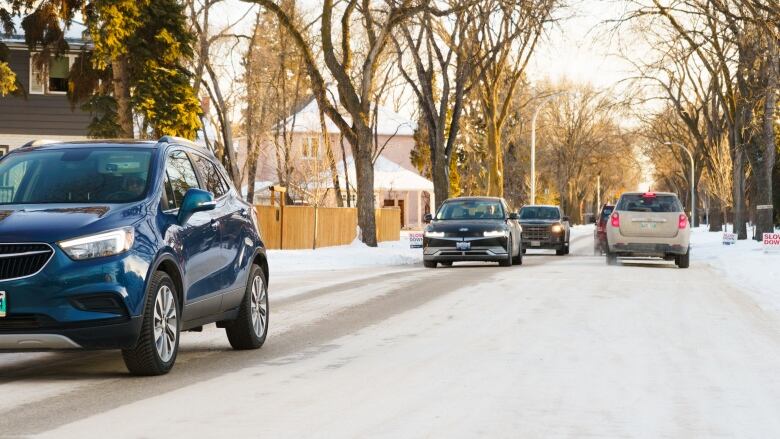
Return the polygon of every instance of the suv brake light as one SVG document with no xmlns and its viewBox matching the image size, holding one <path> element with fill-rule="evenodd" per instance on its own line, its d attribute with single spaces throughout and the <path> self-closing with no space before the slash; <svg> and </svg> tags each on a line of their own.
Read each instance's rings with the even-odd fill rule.
<svg viewBox="0 0 780 439">
<path fill-rule="evenodd" d="M 611 223 L 612 227 L 620 227 L 620 218 L 618 213 L 617 212 L 613 212 L 613 213 L 611 216 Z"/>
<path fill-rule="evenodd" d="M 688 223 L 688 219 L 686 214 L 680 214 L 679 217 L 678 224 L 678 228 L 680 229 L 684 229 L 686 228 Z"/>
</svg>

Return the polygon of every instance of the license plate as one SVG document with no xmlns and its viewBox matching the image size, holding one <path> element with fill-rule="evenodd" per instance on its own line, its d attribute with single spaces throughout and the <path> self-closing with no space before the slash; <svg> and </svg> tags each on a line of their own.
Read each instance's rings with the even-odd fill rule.
<svg viewBox="0 0 780 439">
<path fill-rule="evenodd" d="M 7 297 L 5 292 L 4 291 L 0 291 L 0 318 L 6 316 L 7 308 Z"/>
<path fill-rule="evenodd" d="M 456 245 L 456 249 L 459 250 L 463 251 L 470 250 L 471 247 L 471 243 L 469 242 L 457 242 Z"/>
<path fill-rule="evenodd" d="M 537 247 L 541 246 L 541 242 L 539 241 L 531 241 L 531 246 L 533 247 Z"/>
<path fill-rule="evenodd" d="M 646 229 L 655 229 L 656 227 L 656 223 L 652 222 L 642 222 L 641 224 L 641 228 Z"/>
</svg>

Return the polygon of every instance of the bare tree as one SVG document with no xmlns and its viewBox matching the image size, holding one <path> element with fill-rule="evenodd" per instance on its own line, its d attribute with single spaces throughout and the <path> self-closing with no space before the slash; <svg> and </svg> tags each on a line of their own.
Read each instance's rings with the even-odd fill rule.
<svg viewBox="0 0 780 439">
<path fill-rule="evenodd" d="M 427 1 L 404 0 L 399 2 L 388 0 L 381 2 L 349 0 L 340 7 L 335 6 L 333 0 L 324 0 L 321 7 L 320 26 L 320 36 L 325 67 L 334 80 L 338 93 L 338 104 L 330 100 L 326 88 L 326 81 L 321 67 L 301 29 L 275 0 L 245 0 L 262 6 L 275 14 L 292 36 L 295 43 L 301 51 L 311 82 L 312 90 L 318 104 L 335 124 L 351 146 L 356 168 L 358 220 L 362 241 L 370 246 L 377 246 L 375 214 L 374 185 L 374 173 L 372 159 L 373 141 L 370 123 L 373 94 L 379 58 L 385 49 L 395 28 L 413 15 L 427 10 L 439 14 L 445 13 L 434 9 Z M 355 50 L 352 33 L 356 25 L 364 37 L 359 50 Z M 334 41 L 334 18 L 339 15 L 340 31 L 340 45 Z M 346 115 L 339 111 L 339 104 Z M 361 58 L 357 64 L 357 55 Z"/>
</svg>

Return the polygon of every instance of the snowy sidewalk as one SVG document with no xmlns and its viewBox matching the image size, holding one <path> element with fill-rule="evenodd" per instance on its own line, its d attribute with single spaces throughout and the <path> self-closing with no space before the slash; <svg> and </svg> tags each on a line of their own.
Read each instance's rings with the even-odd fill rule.
<svg viewBox="0 0 780 439">
<path fill-rule="evenodd" d="M 761 242 L 750 240 L 739 241 L 734 245 L 722 245 L 722 232 L 709 232 L 703 227 L 695 230 L 691 238 L 692 252 L 692 261 L 705 263 L 717 270 L 720 274 L 735 286 L 748 292 L 764 310 L 780 311 L 780 253 L 771 252 L 765 253 Z"/>
<path fill-rule="evenodd" d="M 378 267 L 397 266 L 422 264 L 422 248 L 410 248 L 408 234 L 402 232 L 400 241 L 384 242 L 380 243 L 378 248 L 371 248 L 358 241 L 346 246 L 327 247 L 314 250 L 268 250 L 269 265 L 272 272 L 282 274 L 315 271 L 342 270 L 351 270 Z"/>
</svg>

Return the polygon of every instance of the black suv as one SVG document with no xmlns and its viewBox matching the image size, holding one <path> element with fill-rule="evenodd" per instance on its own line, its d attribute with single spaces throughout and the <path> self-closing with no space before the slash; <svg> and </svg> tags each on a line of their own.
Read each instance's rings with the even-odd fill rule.
<svg viewBox="0 0 780 439">
<path fill-rule="evenodd" d="M 557 206 L 531 205 L 523 207 L 520 211 L 520 223 L 523 229 L 522 236 L 523 254 L 528 249 L 555 249 L 557 255 L 564 255 L 569 253 L 570 231 L 569 217 L 563 215 L 561 209 Z"/>
</svg>

